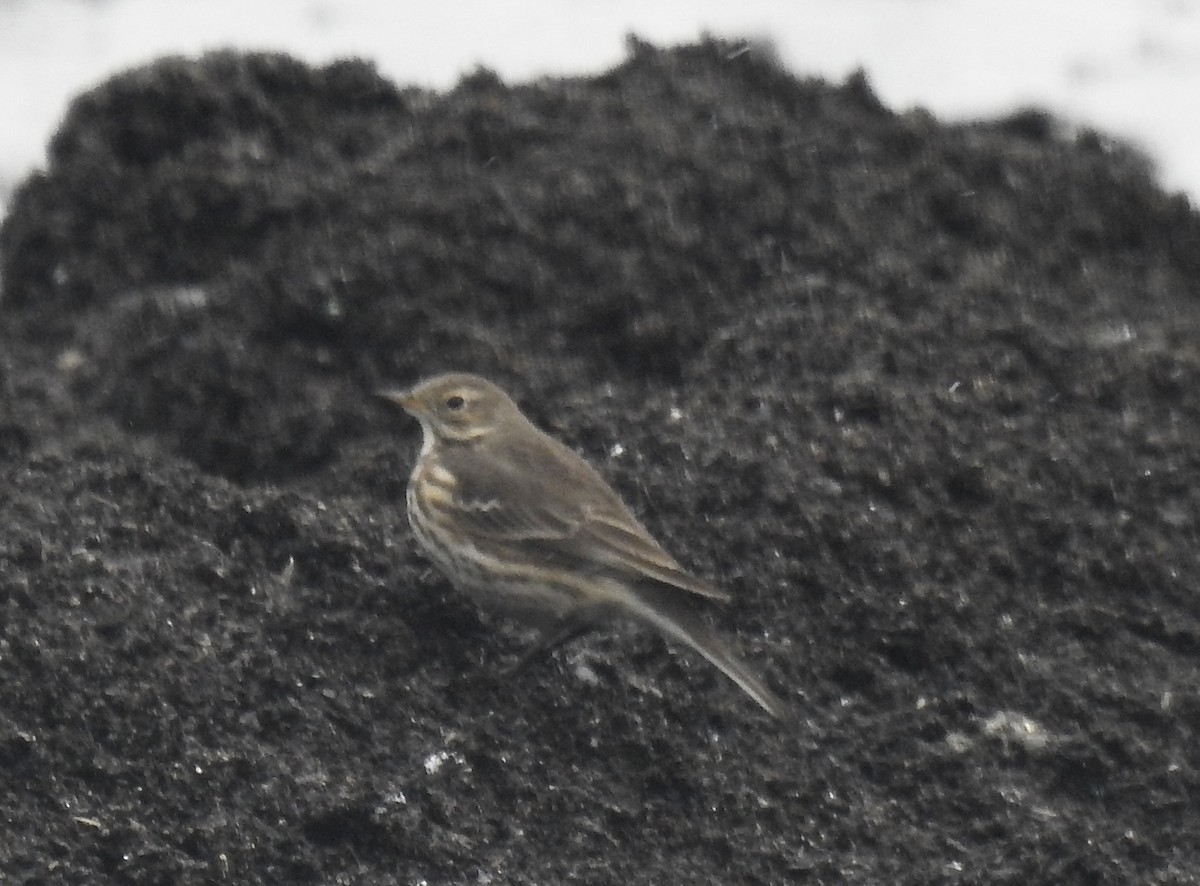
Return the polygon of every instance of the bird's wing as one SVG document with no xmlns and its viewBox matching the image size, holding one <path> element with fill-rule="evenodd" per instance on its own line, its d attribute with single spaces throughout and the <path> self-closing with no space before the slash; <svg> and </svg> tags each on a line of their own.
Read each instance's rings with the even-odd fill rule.
<svg viewBox="0 0 1200 886">
<path fill-rule="evenodd" d="M 695 577 L 682 568 L 622 506 L 620 513 L 596 512 L 588 514 L 581 527 L 580 537 L 589 543 L 596 557 L 608 560 L 615 566 L 632 571 L 655 581 L 674 586 L 716 600 L 728 601 L 728 595 Z"/>
<path fill-rule="evenodd" d="M 458 480 L 457 493 L 446 506 L 454 510 L 454 522 L 480 546 L 497 548 L 496 552 L 535 558 L 562 568 L 584 572 L 607 573 L 627 579 L 656 582 L 716 600 L 727 601 L 728 595 L 691 575 L 652 538 L 599 475 L 577 456 L 564 448 L 554 459 L 539 460 L 541 469 L 535 472 L 501 460 L 490 463 L 488 471 L 472 471 L 469 464 L 457 464 L 449 467 Z"/>
</svg>

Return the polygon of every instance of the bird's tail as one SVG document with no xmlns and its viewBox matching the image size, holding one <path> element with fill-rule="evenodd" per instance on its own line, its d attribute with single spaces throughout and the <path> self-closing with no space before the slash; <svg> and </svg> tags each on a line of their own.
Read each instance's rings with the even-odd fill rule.
<svg viewBox="0 0 1200 886">
<path fill-rule="evenodd" d="M 720 670 L 768 713 L 784 722 L 794 722 L 794 712 L 746 665 L 732 653 L 726 644 L 706 622 L 690 602 L 674 599 L 679 592 L 674 589 L 642 585 L 635 589 L 630 590 L 626 605 L 638 619 L 650 625 L 667 637 L 678 641 L 692 648 Z"/>
</svg>

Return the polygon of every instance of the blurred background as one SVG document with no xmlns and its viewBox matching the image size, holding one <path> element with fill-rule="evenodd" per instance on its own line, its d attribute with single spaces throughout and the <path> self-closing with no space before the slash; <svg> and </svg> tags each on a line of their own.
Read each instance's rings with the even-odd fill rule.
<svg viewBox="0 0 1200 886">
<path fill-rule="evenodd" d="M 1152 159 L 1165 189 L 1187 191 L 1194 206 L 1200 201 L 1200 0 L 737 0 L 415 0 L 294 0 L 0 0 L 0 215 L 19 179 L 44 161 L 44 148 L 72 97 L 115 72 L 167 54 L 195 55 L 216 48 L 279 50 L 316 64 L 347 56 L 367 57 L 395 82 L 444 90 L 477 66 L 489 68 L 510 82 L 545 76 L 591 74 L 621 61 L 628 33 L 660 45 L 691 41 L 706 33 L 772 45 L 781 61 L 794 72 L 839 81 L 861 67 L 883 101 L 898 112 L 921 105 L 947 121 L 989 118 L 1030 106 L 1048 109 L 1071 124 L 1092 127 L 1139 145 Z"/>
</svg>

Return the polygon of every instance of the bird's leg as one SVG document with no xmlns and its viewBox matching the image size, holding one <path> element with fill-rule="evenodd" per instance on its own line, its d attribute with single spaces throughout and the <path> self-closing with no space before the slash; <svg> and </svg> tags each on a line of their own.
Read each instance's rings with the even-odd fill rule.
<svg viewBox="0 0 1200 886">
<path fill-rule="evenodd" d="M 571 610 L 548 625 L 533 644 L 523 652 L 514 664 L 504 670 L 506 674 L 512 675 L 521 671 L 534 660 L 554 650 L 591 631 L 596 626 L 596 618 L 590 607 L 578 607 Z"/>
</svg>

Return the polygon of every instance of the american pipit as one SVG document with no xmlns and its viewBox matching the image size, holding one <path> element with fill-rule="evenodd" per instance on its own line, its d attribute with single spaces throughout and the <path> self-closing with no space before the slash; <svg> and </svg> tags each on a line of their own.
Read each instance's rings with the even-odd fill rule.
<svg viewBox="0 0 1200 886">
<path fill-rule="evenodd" d="M 434 376 L 406 391 L 381 391 L 380 395 L 420 420 L 423 432 L 422 450 L 407 486 L 407 511 L 417 541 L 453 584 L 486 607 L 544 624 L 541 639 L 521 660 L 563 643 L 597 626 L 629 620 L 650 625 L 664 635 L 688 645 L 721 670 L 770 714 L 789 719 L 787 706 L 733 654 L 702 618 L 695 605 L 703 600 L 727 601 L 729 596 L 686 572 L 649 534 L 600 475 L 578 455 L 534 426 L 500 388 L 483 378 L 465 373 Z"/>
</svg>

